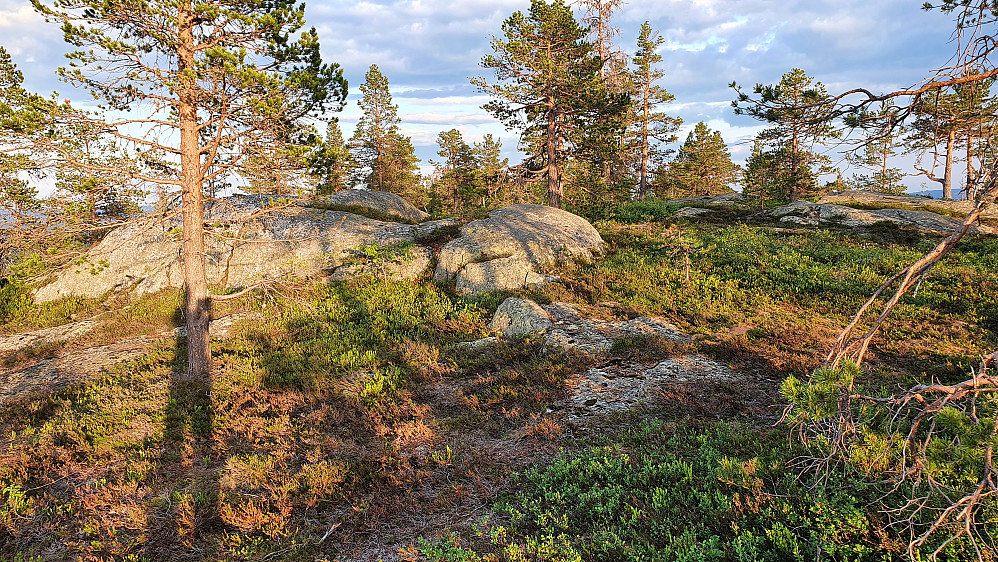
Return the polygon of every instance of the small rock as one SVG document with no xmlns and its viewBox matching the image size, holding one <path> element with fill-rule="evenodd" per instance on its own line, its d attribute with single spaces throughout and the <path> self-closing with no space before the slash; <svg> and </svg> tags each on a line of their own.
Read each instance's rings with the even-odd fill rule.
<svg viewBox="0 0 998 562">
<path fill-rule="evenodd" d="M 489 326 L 492 330 L 499 333 L 508 338 L 514 338 L 536 332 L 544 332 L 552 326 L 552 321 L 543 308 L 532 300 L 519 298 L 508 298 L 500 304 Z"/>
<path fill-rule="evenodd" d="M 712 209 L 695 207 L 684 207 L 678 210 L 677 210 L 674 216 L 678 218 L 693 218 L 703 216 L 714 212 Z"/>
</svg>

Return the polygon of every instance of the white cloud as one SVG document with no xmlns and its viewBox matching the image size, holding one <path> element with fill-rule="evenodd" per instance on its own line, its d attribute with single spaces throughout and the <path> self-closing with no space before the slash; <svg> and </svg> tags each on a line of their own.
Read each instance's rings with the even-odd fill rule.
<svg viewBox="0 0 998 562">
<path fill-rule="evenodd" d="M 690 129 L 700 119 L 722 133 L 736 157 L 749 149 L 739 142 L 752 137 L 762 126 L 748 117 L 733 116 L 729 104 L 735 94 L 726 86 L 733 80 L 749 88 L 756 83 L 774 83 L 793 66 L 801 67 L 835 93 L 862 85 L 881 92 L 916 83 L 948 60 L 954 46 L 947 42 L 953 27 L 949 17 L 936 12 L 925 12 L 909 0 L 661 0 L 626 3 L 615 23 L 622 28 L 619 47 L 633 53 L 639 25 L 646 20 L 668 40 L 663 52 L 664 87 L 676 96 L 676 102 L 663 110 L 682 117 Z M 515 149 L 516 132 L 509 132 L 479 108 L 489 100 L 468 84 L 468 76 L 492 76 L 478 65 L 482 56 L 491 52 L 490 36 L 501 34 L 501 24 L 514 10 L 528 10 L 529 0 L 314 0 L 307 4 L 306 20 L 317 28 L 326 61 L 340 63 L 351 84 L 350 104 L 341 117 L 347 137 L 358 116 L 358 88 L 370 64 L 377 64 L 388 78 L 406 128 L 423 159 L 434 156 L 438 131 L 457 126 L 469 142 L 490 133 L 502 136 L 507 152 Z M 78 102 L 87 99 L 83 92 L 72 93 L 52 75 L 67 48 L 56 25 L 44 23 L 24 0 L 0 0 L 0 39 L 19 65 L 29 88 L 45 93 L 58 89 Z"/>
<path fill-rule="evenodd" d="M 401 116 L 404 122 L 413 123 L 451 125 L 481 124 L 492 123 L 496 121 L 492 116 L 484 113 L 473 114 L 469 113 L 455 114 L 433 113 L 419 112 L 421 113 L 407 113 Z"/>
</svg>

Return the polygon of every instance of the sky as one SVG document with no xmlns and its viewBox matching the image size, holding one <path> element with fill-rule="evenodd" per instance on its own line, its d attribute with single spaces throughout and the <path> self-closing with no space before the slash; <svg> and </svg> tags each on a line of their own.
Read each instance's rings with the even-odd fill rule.
<svg viewBox="0 0 998 562">
<path fill-rule="evenodd" d="M 730 104 L 736 93 L 728 86 L 733 80 L 749 90 L 755 83 L 772 84 L 791 68 L 801 68 L 834 94 L 859 86 L 881 93 L 916 84 L 931 76 L 933 70 L 945 66 L 954 53 L 952 18 L 937 11 L 922 11 L 922 0 L 647 0 L 627 2 L 612 21 L 622 32 L 615 42 L 620 49 L 632 54 L 640 25 L 646 21 L 666 39 L 660 51 L 665 76 L 660 82 L 677 100 L 664 110 L 683 119 L 680 143 L 699 120 L 722 133 L 737 163 L 747 157 L 751 140 L 764 126 L 751 118 L 734 114 Z M 358 117 L 359 86 L 370 65 L 377 64 L 388 80 L 406 135 L 410 136 L 424 167 L 437 158 L 437 134 L 457 127 L 469 143 L 491 133 L 502 139 L 505 154 L 518 163 L 517 131 L 508 131 L 480 107 L 489 100 L 468 83 L 471 76 L 495 77 L 478 63 L 490 52 L 492 35 L 501 35 L 501 23 L 515 11 L 528 11 L 530 0 L 416 0 L 343 2 L 314 0 L 306 6 L 306 22 L 318 30 L 324 61 L 340 63 L 351 86 L 348 107 L 338 116 L 348 138 Z M 55 91 L 77 103 L 86 103 L 89 95 L 58 81 L 53 71 L 64 63 L 68 49 L 56 24 L 44 22 L 27 1 L 0 0 L 0 40 L 25 76 L 25 88 L 45 94 Z M 836 148 L 828 152 L 843 167 Z M 922 179 L 909 178 L 908 185 L 918 186 Z"/>
</svg>

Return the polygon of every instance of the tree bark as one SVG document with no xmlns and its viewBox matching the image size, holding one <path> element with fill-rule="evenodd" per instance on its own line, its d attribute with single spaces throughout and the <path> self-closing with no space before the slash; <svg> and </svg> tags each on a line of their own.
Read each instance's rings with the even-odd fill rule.
<svg viewBox="0 0 998 562">
<path fill-rule="evenodd" d="M 193 15 L 182 1 L 178 19 L 179 25 L 178 66 L 181 76 L 185 76 L 181 82 L 177 107 L 180 129 L 180 146 L 183 231 L 182 255 L 184 276 L 185 304 L 184 312 L 187 342 L 188 367 L 186 376 L 195 381 L 209 382 L 211 374 L 211 362 L 209 333 L 210 307 L 206 277 L 204 230 L 204 204 L 197 108 L 195 103 L 197 92 L 193 77 L 187 77 L 184 71 L 194 72 L 194 62 Z"/>
<path fill-rule="evenodd" d="M 547 156 L 548 206 L 557 208 L 561 208 L 562 198 L 562 188 L 560 180 L 560 172 L 557 158 L 558 154 L 558 143 L 556 121 L 557 115 L 554 109 L 552 100 L 549 106 L 547 124 L 546 142 Z"/>
<path fill-rule="evenodd" d="M 956 130 L 950 130 L 947 137 L 946 148 L 946 155 L 943 182 L 943 193 L 942 198 L 945 200 L 952 200 L 952 183 L 954 155 L 956 134 Z"/>
<path fill-rule="evenodd" d="M 649 71 L 645 73 L 645 83 L 642 88 L 642 118 L 643 116 L 641 139 L 641 165 L 639 183 L 639 199 L 643 200 L 647 197 L 648 185 L 648 171 L 650 136 L 649 128 L 650 110 L 650 105 L 649 101 L 651 80 L 649 66 Z"/>
</svg>

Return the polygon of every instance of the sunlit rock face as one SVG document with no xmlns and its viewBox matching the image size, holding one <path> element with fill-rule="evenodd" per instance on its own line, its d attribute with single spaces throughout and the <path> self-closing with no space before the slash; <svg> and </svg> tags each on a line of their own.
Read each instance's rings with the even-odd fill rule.
<svg viewBox="0 0 998 562">
<path fill-rule="evenodd" d="M 454 280 L 459 291 L 466 294 L 475 294 L 498 290 L 509 290 L 541 283 L 550 280 L 537 272 L 538 268 L 565 259 L 590 259 L 602 251 L 604 242 L 594 227 L 583 218 L 563 210 L 539 205 L 517 204 L 491 212 L 488 218 L 471 222 L 462 227 L 460 237 L 445 244 L 441 250 L 434 278 L 442 282 Z"/>
</svg>

